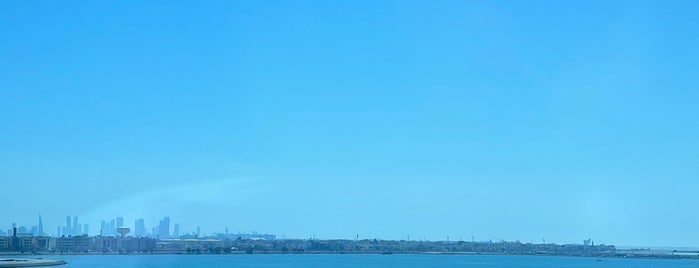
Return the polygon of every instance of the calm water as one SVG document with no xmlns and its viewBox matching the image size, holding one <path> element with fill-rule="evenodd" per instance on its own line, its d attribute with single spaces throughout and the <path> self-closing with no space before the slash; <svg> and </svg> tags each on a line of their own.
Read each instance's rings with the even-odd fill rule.
<svg viewBox="0 0 699 268">
<path fill-rule="evenodd" d="M 145 268 L 172 267 L 238 267 L 242 268 L 253 267 L 279 268 L 312 267 L 361 267 L 366 268 L 403 267 L 418 267 L 422 268 L 437 267 L 487 267 L 491 268 L 508 267 L 569 267 L 574 268 L 601 267 L 632 267 L 699 268 L 699 260 L 622 259 L 604 259 L 600 262 L 593 258 L 535 256 L 451 255 L 405 255 L 395 254 L 393 255 L 128 255 L 58 256 L 39 256 L 41 257 L 66 260 L 68 264 L 60 267 L 88 268 L 101 267 L 111 268 L 141 267 Z"/>
</svg>

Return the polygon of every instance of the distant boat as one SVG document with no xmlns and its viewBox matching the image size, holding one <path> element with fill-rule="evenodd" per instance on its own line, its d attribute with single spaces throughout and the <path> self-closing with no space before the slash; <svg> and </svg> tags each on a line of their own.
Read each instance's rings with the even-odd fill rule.
<svg viewBox="0 0 699 268">
<path fill-rule="evenodd" d="M 49 266 L 62 265 L 67 263 L 61 260 L 41 259 L 21 259 L 11 258 L 9 259 L 0 259 L 0 268 L 21 267 L 32 267 L 45 266 Z"/>
<path fill-rule="evenodd" d="M 600 262 L 604 261 L 601 259 L 596 259 L 596 261 Z"/>
</svg>

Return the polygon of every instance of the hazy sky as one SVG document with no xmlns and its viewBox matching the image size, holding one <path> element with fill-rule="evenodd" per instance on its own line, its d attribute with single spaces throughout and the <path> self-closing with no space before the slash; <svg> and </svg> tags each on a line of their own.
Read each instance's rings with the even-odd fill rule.
<svg viewBox="0 0 699 268">
<path fill-rule="evenodd" d="M 99 220 L 125 216 L 127 225 L 144 216 L 149 229 L 163 216 L 170 216 L 186 233 L 201 225 L 203 231 L 261 232 L 301 238 L 403 238 L 500 240 L 569 243 L 591 238 L 598 243 L 657 246 L 699 246 L 699 25 L 697 1 L 530 1 L 400 1 L 229 1 L 196 3 L 123 1 L 0 1 L 0 135 L 1 229 L 6 230 L 14 222 L 26 226 L 35 225 L 40 212 L 49 234 L 70 215 L 90 223 L 95 234 Z"/>
</svg>

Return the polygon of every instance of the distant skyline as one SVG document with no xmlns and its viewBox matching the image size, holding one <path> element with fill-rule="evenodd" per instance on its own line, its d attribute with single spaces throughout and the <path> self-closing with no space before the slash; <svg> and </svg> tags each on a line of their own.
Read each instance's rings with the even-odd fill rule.
<svg viewBox="0 0 699 268">
<path fill-rule="evenodd" d="M 200 235 L 201 230 L 200 226 L 181 232 L 179 223 L 175 222 L 170 222 L 170 218 L 167 216 L 155 219 L 134 218 L 133 220 L 118 216 L 99 220 L 86 222 L 79 220 L 80 216 L 66 216 L 64 224 L 58 224 L 50 231 L 44 230 L 42 216 L 36 223 L 25 223 L 13 222 L 9 224 L 7 228 L 0 228 L 0 234 L 8 235 L 12 233 L 12 228 L 17 227 L 20 234 L 30 233 L 34 235 L 64 236 L 89 235 L 97 235 L 114 236 L 119 234 L 117 228 L 124 227 L 130 228 L 129 235 L 138 236 L 148 236 L 166 238 L 171 236 L 176 237 L 180 235 Z M 228 234 L 227 225 L 220 230 L 213 230 L 205 235 L 221 233 Z M 95 228 L 89 228 L 91 222 Z M 150 226 L 145 223 L 153 222 Z"/>
<path fill-rule="evenodd" d="M 95 232 L 101 220 L 121 216 L 131 222 L 138 218 L 154 220 L 169 216 L 185 233 L 199 226 L 207 233 L 229 226 L 231 233 L 256 231 L 290 237 L 401 239 L 408 236 L 434 240 L 467 238 L 578 243 L 591 237 L 598 244 L 699 247 L 699 123 L 699 52 L 699 1 L 405 1 L 206 1 L 194 3 L 177 1 L 0 1 L 0 171 L 2 215 L 0 228 L 7 230 L 12 222 L 33 226 L 41 213 L 45 232 L 51 233 L 69 216 L 78 216 Z"/>
<path fill-rule="evenodd" d="M 151 219 L 137 218 L 132 221 L 130 219 L 119 216 L 108 219 L 101 219 L 98 228 L 88 230 L 89 223 L 82 222 L 78 220 L 79 216 L 70 217 L 66 215 L 66 222 L 62 225 L 56 226 L 58 231 L 53 233 L 43 231 L 43 222 L 40 216 L 37 225 L 12 223 L 8 229 L 0 229 L 0 236 L 9 235 L 12 233 L 12 228 L 17 227 L 20 235 L 32 234 L 38 236 L 50 236 L 54 237 L 87 235 L 92 236 L 100 235 L 107 236 L 119 236 L 117 228 L 126 227 L 130 229 L 126 236 L 145 237 L 152 237 L 161 239 L 198 236 L 201 237 L 224 235 L 247 234 L 245 235 L 256 234 L 274 235 L 281 239 L 375 239 L 421 241 L 474 241 L 479 242 L 488 241 L 492 242 L 509 241 L 507 242 L 518 241 L 524 243 L 533 243 L 538 244 L 542 243 L 575 244 L 594 245 L 594 240 L 590 238 L 581 241 L 562 242 L 548 241 L 544 238 L 539 241 L 527 241 L 485 238 L 479 238 L 477 241 L 475 236 L 466 237 L 464 236 L 447 236 L 442 238 L 430 239 L 421 235 L 412 236 L 408 235 L 404 237 L 392 238 L 369 236 L 361 236 L 358 234 L 354 237 L 318 237 L 314 235 L 310 237 L 288 237 L 282 234 L 274 234 L 255 231 L 243 232 L 239 231 L 235 232 L 230 232 L 227 224 L 222 228 L 205 232 L 202 232 L 201 227 L 197 226 L 190 231 L 186 230 L 181 232 L 179 223 L 171 221 L 170 217 L 166 216 L 158 219 Z M 154 222 L 152 226 L 145 225 L 146 222 Z"/>
</svg>

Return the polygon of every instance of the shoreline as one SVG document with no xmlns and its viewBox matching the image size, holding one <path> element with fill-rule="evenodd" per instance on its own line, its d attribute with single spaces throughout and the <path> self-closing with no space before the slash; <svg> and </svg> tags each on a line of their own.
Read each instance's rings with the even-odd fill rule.
<svg viewBox="0 0 699 268">
<path fill-rule="evenodd" d="M 139 256 L 153 255 L 157 256 L 162 255 L 198 255 L 205 256 L 228 255 L 451 255 L 474 256 L 478 255 L 485 256 L 528 256 L 585 258 L 598 259 L 664 259 L 687 260 L 699 260 L 699 255 L 625 255 L 621 254 L 598 256 L 565 255 L 561 254 L 511 254 L 492 252 L 493 253 L 485 252 L 343 252 L 327 251 L 305 252 L 286 253 L 280 252 L 259 252 L 249 253 L 242 251 L 227 253 L 197 253 L 175 252 L 163 252 L 143 253 L 139 252 L 123 253 L 114 252 L 106 253 L 99 252 L 87 253 L 62 253 L 40 252 L 33 253 L 27 252 L 4 252 L 0 253 L 0 258 L 19 256 L 112 256 L 121 255 L 126 256 L 130 255 Z"/>
</svg>

